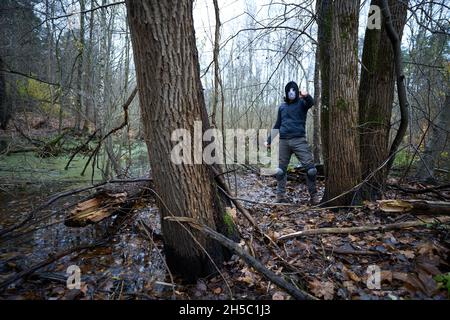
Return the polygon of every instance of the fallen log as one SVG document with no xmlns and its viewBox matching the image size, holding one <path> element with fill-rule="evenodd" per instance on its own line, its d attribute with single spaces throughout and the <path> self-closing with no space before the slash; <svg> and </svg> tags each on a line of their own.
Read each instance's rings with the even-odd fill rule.
<svg viewBox="0 0 450 320">
<path fill-rule="evenodd" d="M 27 214 L 25 218 L 21 221 L 13 225 L 0 230 L 0 239 L 5 238 L 9 234 L 16 230 L 24 227 L 32 222 L 38 212 L 48 207 L 57 201 L 63 198 L 94 189 L 111 184 L 123 184 L 146 183 L 150 183 L 153 181 L 152 178 L 137 178 L 128 180 L 126 179 L 114 179 L 96 184 L 89 186 L 63 192 L 57 194 L 51 197 L 50 199 Z"/>
<path fill-rule="evenodd" d="M 405 222 L 380 225 L 372 225 L 356 227 L 330 228 L 324 228 L 305 230 L 299 231 L 281 236 L 276 240 L 284 240 L 297 237 L 324 234 L 350 234 L 366 232 L 371 231 L 385 231 L 389 230 L 425 226 L 437 222 L 437 219 L 426 219 L 428 220 L 412 221 Z M 450 217 L 444 217 L 439 219 L 438 223 L 439 222 L 444 224 L 450 222 Z"/>
<path fill-rule="evenodd" d="M 127 202 L 128 192 L 114 193 L 102 192 L 98 193 L 95 197 L 80 203 L 72 210 L 70 212 L 64 223 L 66 226 L 73 227 L 83 227 L 87 225 L 97 223 L 110 216 L 116 212 L 118 208 Z"/>
<path fill-rule="evenodd" d="M 146 194 L 148 182 L 131 184 L 127 186 L 126 191 L 120 186 L 104 188 L 98 191 L 89 199 L 77 204 L 75 208 L 70 211 L 64 222 L 65 225 L 69 227 L 83 227 L 88 225 L 97 223 L 115 214 L 120 213 L 124 214 L 130 211 L 134 206 L 134 204 Z"/>
<path fill-rule="evenodd" d="M 408 213 L 422 215 L 450 215 L 450 202 L 442 201 L 415 200 L 402 200 L 396 199 L 394 200 L 381 200 L 377 201 L 379 209 L 384 212 L 391 213 Z"/>
</svg>

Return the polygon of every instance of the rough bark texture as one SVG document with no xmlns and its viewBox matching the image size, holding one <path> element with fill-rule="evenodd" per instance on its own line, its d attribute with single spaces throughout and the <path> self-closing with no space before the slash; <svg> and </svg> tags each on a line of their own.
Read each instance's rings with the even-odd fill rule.
<svg viewBox="0 0 450 320">
<path fill-rule="evenodd" d="M 185 128 L 193 134 L 195 120 L 202 121 L 205 116 L 205 107 L 199 72 L 198 55 L 196 47 L 192 13 L 192 1 L 187 0 L 159 1 L 137 0 L 126 1 L 133 46 L 143 123 L 155 188 L 161 199 L 159 203 L 162 219 L 162 228 L 167 262 L 171 270 L 183 276 L 185 280 L 191 281 L 215 271 L 210 259 L 200 247 L 205 248 L 216 264 L 220 265 L 224 256 L 221 246 L 195 230 L 190 229 L 196 240 L 178 223 L 164 220 L 164 217 L 173 215 L 191 217 L 217 231 L 217 217 L 223 217 L 223 210 L 212 177 L 211 168 L 206 165 L 177 165 L 170 161 L 170 153 L 175 143 L 170 141 L 172 131 L 179 128 Z"/>
<path fill-rule="evenodd" d="M 318 0 L 316 4 L 316 8 L 318 23 L 318 48 L 319 52 L 320 82 L 321 82 L 320 89 L 321 101 L 320 110 L 320 128 L 321 140 L 322 154 L 325 171 L 325 176 L 327 176 L 329 154 L 328 156 L 328 148 L 329 144 L 328 140 L 329 128 L 329 83 L 330 53 L 331 31 L 331 0 Z M 327 200 L 327 189 L 325 192 L 323 199 Z"/>
<path fill-rule="evenodd" d="M 360 135 L 361 165 L 362 176 L 363 180 L 370 174 L 375 171 L 385 162 L 389 155 L 389 142 L 392 110 L 394 98 L 395 71 L 394 60 L 394 54 L 391 43 L 387 35 L 385 26 L 383 23 L 381 29 L 366 29 L 362 60 L 361 77 L 359 89 L 359 113 Z M 383 192 L 388 172 L 386 165 L 381 170 L 377 171 L 372 178 L 364 185 L 362 194 L 363 198 L 370 200 L 380 199 Z M 390 0 L 389 4 L 395 29 L 401 38 L 406 19 L 407 9 L 407 2 L 401 2 Z M 380 6 L 380 0 L 372 0 L 371 5 Z"/>
<path fill-rule="evenodd" d="M 325 186 L 327 191 L 328 201 L 352 189 L 359 183 L 361 174 L 360 168 L 359 139 L 357 128 L 358 112 L 358 68 L 357 41 L 359 1 L 333 1 L 332 6 L 332 24 L 330 64 L 329 120 L 327 175 Z M 346 205 L 354 202 L 355 193 L 350 192 L 332 201 L 332 205 Z"/>
</svg>

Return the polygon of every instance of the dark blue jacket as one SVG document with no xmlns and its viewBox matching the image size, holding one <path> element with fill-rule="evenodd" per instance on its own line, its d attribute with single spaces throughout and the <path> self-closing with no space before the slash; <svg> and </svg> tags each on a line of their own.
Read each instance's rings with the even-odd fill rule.
<svg viewBox="0 0 450 320">
<path fill-rule="evenodd" d="M 304 137 L 306 133 L 305 127 L 307 115 L 308 110 L 314 105 L 314 100 L 309 94 L 306 97 L 298 99 L 296 102 L 290 103 L 283 102 L 279 107 L 277 119 L 273 129 L 279 129 L 280 139 L 289 139 L 299 137 Z M 268 144 L 272 143 L 271 142 L 271 137 L 269 134 L 268 140 Z"/>
</svg>

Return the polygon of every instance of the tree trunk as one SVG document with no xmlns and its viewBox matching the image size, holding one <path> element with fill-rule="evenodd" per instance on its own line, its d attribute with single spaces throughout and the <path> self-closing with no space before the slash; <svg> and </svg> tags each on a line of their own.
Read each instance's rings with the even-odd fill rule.
<svg viewBox="0 0 450 320">
<path fill-rule="evenodd" d="M 316 10 L 318 18 L 318 42 L 320 74 L 321 89 L 320 124 L 321 142 L 325 176 L 327 176 L 329 155 L 328 154 L 329 143 L 328 139 L 329 131 L 329 93 L 330 85 L 329 87 L 330 57 L 331 27 L 331 0 L 318 0 L 316 4 Z M 325 189 L 325 193 L 323 199 L 327 199 L 327 189 Z"/>
<path fill-rule="evenodd" d="M 193 218 L 215 230 L 218 228 L 216 221 L 223 220 L 223 208 L 213 178 L 211 168 L 205 164 L 173 164 L 170 156 L 172 147 L 171 134 L 175 129 L 186 128 L 192 135 L 194 128 L 194 121 L 202 121 L 206 113 L 205 105 L 200 78 L 200 74 L 193 22 L 192 9 L 192 1 L 186 0 L 156 1 L 139 0 L 127 0 L 126 2 L 136 68 L 141 110 L 155 189 L 159 196 L 158 204 L 161 212 L 162 226 L 166 257 L 170 269 L 179 274 L 186 280 L 190 282 L 216 271 L 212 261 L 219 267 L 224 259 L 224 249 L 217 243 L 191 228 L 185 229 L 178 223 L 163 219 L 173 215 Z"/>
<path fill-rule="evenodd" d="M 447 92 L 443 106 L 438 116 L 436 124 L 431 124 L 432 128 L 431 136 L 430 137 L 421 160 L 419 163 L 417 171 L 417 178 L 423 181 L 430 182 L 435 182 L 434 171 L 441 156 L 445 149 L 449 149 L 450 141 L 450 136 L 449 132 L 450 124 L 450 92 Z"/>
<path fill-rule="evenodd" d="M 84 109 L 85 115 L 82 130 L 83 133 L 89 133 L 90 128 L 90 124 L 92 124 L 92 120 L 91 111 L 93 108 L 93 101 L 94 97 L 93 86 L 94 75 L 95 69 L 92 64 L 94 51 L 93 49 L 94 31 L 94 22 L 95 12 L 91 10 L 89 21 L 89 32 L 87 50 L 84 50 L 83 54 L 86 59 L 86 74 L 84 78 L 84 90 L 88 97 L 84 101 L 85 111 Z M 94 8 L 94 2 L 91 0 L 90 8 Z"/>
<path fill-rule="evenodd" d="M 350 191 L 359 183 L 361 174 L 360 168 L 359 141 L 357 128 L 358 112 L 358 85 L 358 54 L 357 50 L 358 32 L 358 21 L 359 1 L 347 1 L 341 0 L 332 2 L 332 23 L 330 65 L 329 119 L 328 146 L 328 166 L 325 186 L 327 191 L 328 200 L 334 205 L 347 205 L 355 202 L 355 193 Z"/>
<path fill-rule="evenodd" d="M 320 92 L 321 88 L 320 79 L 320 60 L 319 62 L 320 56 L 319 49 L 317 46 L 315 58 L 314 81 L 314 99 L 315 105 L 313 109 L 313 150 L 314 160 L 316 164 L 321 163 L 321 159 L 320 156 L 321 152 L 320 137 L 320 123 L 321 97 Z"/>
<path fill-rule="evenodd" d="M 380 198 L 384 190 L 388 172 L 386 164 L 382 169 L 377 170 L 387 159 L 389 155 L 389 149 L 390 125 L 394 95 L 395 74 L 394 55 L 391 43 L 387 35 L 385 26 L 383 23 L 380 29 L 366 29 L 362 60 L 361 76 L 359 90 L 359 112 L 360 136 L 361 164 L 362 178 L 366 179 L 368 175 L 376 171 L 372 178 L 367 181 L 362 190 L 362 197 L 369 200 L 375 200 Z M 390 0 L 389 4 L 397 33 L 401 37 L 406 20 L 407 8 L 407 3 Z M 372 0 L 371 5 L 380 6 L 380 0 Z"/>
<path fill-rule="evenodd" d="M 83 82 L 84 74 L 83 70 L 84 66 L 85 32 L 85 15 L 84 11 L 86 10 L 85 5 L 85 0 L 79 0 L 80 6 L 80 24 L 79 37 L 77 45 L 78 49 L 78 56 L 77 79 L 77 100 L 76 104 L 75 127 L 75 131 L 78 132 L 81 128 L 81 117 L 83 110 Z"/>
<path fill-rule="evenodd" d="M 5 73 L 1 71 L 4 69 L 3 61 L 0 56 L 0 127 L 2 130 L 6 130 L 8 122 L 11 116 L 11 111 L 9 105 L 7 101 L 6 88 L 6 83 L 4 74 Z"/>
</svg>

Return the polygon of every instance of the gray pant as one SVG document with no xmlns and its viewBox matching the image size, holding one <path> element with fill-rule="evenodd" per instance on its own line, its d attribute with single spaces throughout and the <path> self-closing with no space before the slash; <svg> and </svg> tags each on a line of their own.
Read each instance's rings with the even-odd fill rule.
<svg viewBox="0 0 450 320">
<path fill-rule="evenodd" d="M 317 192 L 316 187 L 316 170 L 311 149 L 305 137 L 297 137 L 299 138 L 285 139 L 279 139 L 279 168 L 283 171 L 276 175 L 277 181 L 277 194 L 284 195 L 286 191 L 287 173 L 287 169 L 293 152 L 295 154 L 305 168 L 307 173 L 307 182 L 308 190 L 311 195 Z"/>
</svg>

